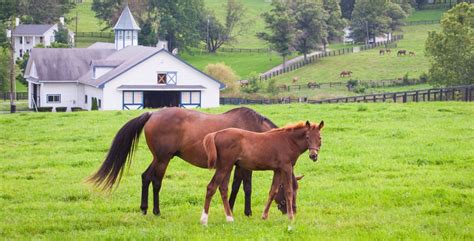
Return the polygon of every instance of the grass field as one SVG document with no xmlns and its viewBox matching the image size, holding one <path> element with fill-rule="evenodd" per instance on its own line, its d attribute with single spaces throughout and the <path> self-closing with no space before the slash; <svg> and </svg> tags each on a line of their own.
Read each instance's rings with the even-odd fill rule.
<svg viewBox="0 0 474 241">
<path fill-rule="evenodd" d="M 398 47 L 392 51 L 392 54 L 388 55 L 379 56 L 379 49 L 377 48 L 370 50 L 357 53 L 333 57 L 324 58 L 315 63 L 276 78 L 278 83 L 289 83 L 297 75 L 303 84 L 310 81 L 323 82 L 331 82 L 346 81 L 350 78 L 342 78 L 338 76 L 342 70 L 350 70 L 353 72 L 352 79 L 365 80 L 395 79 L 403 77 L 407 72 L 410 78 L 417 78 L 421 74 L 429 69 L 429 62 L 424 53 L 424 46 L 428 31 L 439 30 L 439 25 L 423 25 L 407 26 L 403 28 L 404 32 L 404 39 L 398 42 Z M 404 49 L 415 52 L 416 56 L 412 57 L 408 56 L 397 57 L 396 52 L 399 49 Z"/>
<path fill-rule="evenodd" d="M 75 19 L 77 13 L 78 17 L 77 32 L 101 32 L 106 26 L 106 24 L 95 17 L 95 12 L 91 8 L 92 4 L 92 0 L 83 0 L 83 3 L 77 3 L 75 8 L 70 11 L 67 16 L 68 19 Z M 72 31 L 76 31 L 76 21 L 74 20 L 69 22 L 68 26 Z"/>
<path fill-rule="evenodd" d="M 288 221 L 273 205 L 269 220 L 263 221 L 260 217 L 270 184 L 271 172 L 255 172 L 253 180 L 253 216 L 248 218 L 243 215 L 243 193 L 238 194 L 235 211 L 235 222 L 231 224 L 225 222 L 220 198 L 215 197 L 211 209 L 209 227 L 201 227 L 199 221 L 205 194 L 205 188 L 213 173 L 209 170 L 196 168 L 180 160 L 172 160 L 165 177 L 161 194 L 161 218 L 151 215 L 143 216 L 139 211 L 141 180 L 140 175 L 150 162 L 151 157 L 142 138 L 134 163 L 124 175 L 121 185 L 110 195 L 95 191 L 83 180 L 99 167 L 117 130 L 127 121 L 143 111 L 119 111 L 68 113 L 28 113 L 0 116 L 0 236 L 4 239 L 90 240 L 119 239 L 198 239 L 259 240 L 263 239 L 322 240 L 399 240 L 403 239 L 420 240 L 474 240 L 473 204 L 474 192 L 474 127 L 474 106 L 470 103 L 449 103 L 388 104 L 296 105 L 251 106 L 280 125 L 306 119 L 317 121 L 323 119 L 326 124 L 323 133 L 323 143 L 319 163 L 312 163 L 305 153 L 298 162 L 295 172 L 306 176 L 300 183 L 298 198 L 298 211 L 292 231 L 288 231 Z M 202 111 L 219 113 L 233 107 L 226 106 Z"/>
<path fill-rule="evenodd" d="M 430 10 L 415 11 L 409 16 L 408 16 L 406 20 L 407 22 L 414 21 L 433 20 L 437 20 L 441 19 L 442 14 L 446 11 L 448 10 L 446 9 L 434 9 Z"/>
</svg>

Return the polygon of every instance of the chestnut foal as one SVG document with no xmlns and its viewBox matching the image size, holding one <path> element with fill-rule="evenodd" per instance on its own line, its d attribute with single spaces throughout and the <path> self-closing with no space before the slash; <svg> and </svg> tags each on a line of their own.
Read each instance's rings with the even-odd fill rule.
<svg viewBox="0 0 474 241">
<path fill-rule="evenodd" d="M 201 218 L 201 223 L 207 226 L 210 202 L 218 186 L 223 203 L 227 221 L 232 223 L 233 219 L 232 212 L 227 197 L 227 190 L 231 171 L 234 165 L 237 165 L 248 170 L 273 170 L 274 172 L 272 184 L 262 217 L 264 219 L 268 219 L 268 213 L 271 203 L 278 191 L 280 184 L 283 184 L 287 210 L 287 215 L 291 221 L 294 217 L 293 202 L 294 182 L 292 174 L 293 168 L 299 156 L 307 150 L 309 150 L 309 158 L 316 162 L 321 144 L 320 130 L 325 126 L 323 121 L 318 125 L 306 121 L 261 133 L 258 133 L 234 128 L 230 128 L 208 134 L 204 138 L 203 143 L 208 159 L 208 168 L 216 168 L 214 176 L 208 185 L 207 190 L 204 208 Z"/>
</svg>

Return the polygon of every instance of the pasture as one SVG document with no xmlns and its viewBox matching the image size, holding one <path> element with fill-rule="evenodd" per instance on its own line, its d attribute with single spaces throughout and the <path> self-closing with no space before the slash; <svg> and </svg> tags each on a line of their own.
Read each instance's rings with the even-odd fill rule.
<svg viewBox="0 0 474 241">
<path fill-rule="evenodd" d="M 142 173 L 150 162 L 151 156 L 142 137 L 133 164 L 124 174 L 120 185 L 112 194 L 104 194 L 94 189 L 83 180 L 100 166 L 114 136 L 123 124 L 144 111 L 117 111 L 66 113 L 26 113 L 0 116 L 0 236 L 6 240 L 17 239 L 79 240 L 88 239 L 259 239 L 331 240 L 366 239 L 474 239 L 473 220 L 474 172 L 474 106 L 470 103 L 434 102 L 410 104 L 355 104 L 250 106 L 280 125 L 302 120 L 325 121 L 326 126 L 323 132 L 323 144 L 318 163 L 314 163 L 303 153 L 295 169 L 296 175 L 305 174 L 298 193 L 296 221 L 289 232 L 287 217 L 280 214 L 274 204 L 271 209 L 269 220 L 263 221 L 260 217 L 269 188 L 272 174 L 268 172 L 255 172 L 253 179 L 253 216 L 248 218 L 243 215 L 243 191 L 240 192 L 236 202 L 234 223 L 226 223 L 220 198 L 214 196 L 208 227 L 201 226 L 199 220 L 204 200 L 206 186 L 214 172 L 194 167 L 178 159 L 172 160 L 164 179 L 161 194 L 161 216 L 142 215 L 139 210 Z M 235 106 L 224 106 L 216 109 L 201 109 L 206 112 L 220 113 Z"/>
</svg>

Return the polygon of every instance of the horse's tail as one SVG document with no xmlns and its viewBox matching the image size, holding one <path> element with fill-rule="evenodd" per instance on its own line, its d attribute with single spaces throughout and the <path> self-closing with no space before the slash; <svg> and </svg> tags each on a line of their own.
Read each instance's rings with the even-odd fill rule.
<svg viewBox="0 0 474 241">
<path fill-rule="evenodd" d="M 147 112 L 135 118 L 126 123 L 118 132 L 115 137 L 106 158 L 98 171 L 87 179 L 89 182 L 93 182 L 96 186 L 100 187 L 104 190 L 110 190 L 116 181 L 120 181 L 126 162 L 129 161 L 129 165 L 132 158 L 141 133 L 145 124 L 151 116 L 151 112 Z"/>
<path fill-rule="evenodd" d="M 211 169 L 215 168 L 216 164 L 217 156 L 217 149 L 215 144 L 215 140 L 216 132 L 214 132 L 206 135 L 203 141 L 203 145 L 207 155 L 208 161 L 208 168 Z"/>
</svg>

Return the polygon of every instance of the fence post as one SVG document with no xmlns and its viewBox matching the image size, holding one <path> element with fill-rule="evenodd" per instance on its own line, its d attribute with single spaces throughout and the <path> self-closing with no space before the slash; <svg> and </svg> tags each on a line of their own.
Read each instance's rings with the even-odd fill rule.
<svg viewBox="0 0 474 241">
<path fill-rule="evenodd" d="M 405 92 L 403 96 L 403 103 L 406 103 L 407 101 L 407 92 Z"/>
<path fill-rule="evenodd" d="M 419 93 L 420 92 L 416 91 L 416 97 L 415 102 L 418 102 L 419 100 Z"/>
</svg>

